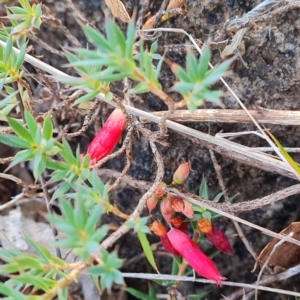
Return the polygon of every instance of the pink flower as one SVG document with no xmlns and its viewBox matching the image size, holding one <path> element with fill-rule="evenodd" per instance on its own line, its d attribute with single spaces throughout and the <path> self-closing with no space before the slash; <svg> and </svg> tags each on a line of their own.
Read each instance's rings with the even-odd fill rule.
<svg viewBox="0 0 300 300">
<path fill-rule="evenodd" d="M 91 159 L 91 163 L 93 164 L 105 157 L 112 152 L 122 135 L 122 134 L 126 127 L 126 117 L 120 109 L 115 109 L 111 114 L 105 123 L 103 127 L 95 137 L 90 144 L 87 150 L 87 154 L 89 154 Z"/>
<path fill-rule="evenodd" d="M 184 208 L 182 212 L 185 216 L 191 219 L 195 218 L 194 217 L 194 210 L 193 205 L 189 202 L 184 200 Z"/>
<path fill-rule="evenodd" d="M 150 213 L 151 213 L 151 212 L 156 206 L 158 202 L 158 201 L 157 197 L 153 194 L 150 198 L 147 199 L 147 206 Z"/>
<path fill-rule="evenodd" d="M 221 280 L 226 280 L 226 278 L 221 275 L 215 265 L 213 261 L 203 253 L 194 241 L 189 238 L 186 234 L 176 228 L 172 228 L 167 234 L 169 240 L 175 249 L 175 250 L 179 252 L 183 257 L 195 270 L 198 274 L 208 279 L 215 281 L 217 285 L 221 286 Z"/>
<path fill-rule="evenodd" d="M 161 240 L 161 242 L 163 246 L 166 251 L 175 255 L 175 256 L 179 256 L 180 255 L 170 242 L 167 235 L 167 231 L 165 227 L 160 223 L 158 221 L 154 221 L 149 227 L 151 231 L 153 231 L 155 235 L 159 236 Z"/>
<path fill-rule="evenodd" d="M 171 219 L 173 215 L 173 210 L 171 204 L 170 198 L 168 194 L 167 198 L 163 199 L 160 203 L 160 209 L 162 214 L 164 218 L 168 224 L 171 224 Z"/>
<path fill-rule="evenodd" d="M 163 197 L 166 193 L 164 190 L 165 186 L 166 188 L 166 183 L 162 182 L 161 182 L 159 186 L 155 192 L 155 196 L 158 198 L 159 198 Z"/>
<path fill-rule="evenodd" d="M 190 171 L 190 165 L 188 161 L 187 163 L 185 163 L 181 164 L 175 172 L 173 176 L 173 180 L 172 184 L 176 185 L 180 185 L 183 184 L 189 175 Z"/>
<path fill-rule="evenodd" d="M 230 243 L 229 242 L 227 236 L 220 230 L 214 227 L 212 227 L 212 229 L 210 232 L 206 233 L 207 238 L 216 248 L 225 253 L 230 256 L 233 252 L 233 250 Z"/>
<path fill-rule="evenodd" d="M 176 212 L 181 212 L 183 211 L 185 206 L 184 202 L 182 198 L 178 196 L 171 196 L 173 195 L 170 196 L 172 209 Z"/>
</svg>

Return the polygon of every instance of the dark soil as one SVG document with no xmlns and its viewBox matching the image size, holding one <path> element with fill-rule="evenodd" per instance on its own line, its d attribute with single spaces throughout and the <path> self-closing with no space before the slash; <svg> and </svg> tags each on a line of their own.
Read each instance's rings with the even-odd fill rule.
<svg viewBox="0 0 300 300">
<path fill-rule="evenodd" d="M 300 80 L 300 10 L 295 9 L 266 23 L 261 23 L 247 32 L 245 39 L 245 52 L 242 57 L 243 61 L 238 59 L 233 62 L 230 74 L 226 79 L 232 89 L 236 92 L 247 108 L 254 109 L 258 106 L 284 110 L 299 110 Z M 260 1 L 185 0 L 187 14 L 170 19 L 162 26 L 184 29 L 194 37 L 204 42 L 211 40 L 224 25 L 227 20 L 239 16 L 255 7 Z M 192 171 L 187 183 L 190 192 L 197 194 L 203 176 L 208 182 L 211 199 L 221 191 L 208 150 L 190 139 L 175 132 L 169 131 L 166 140 L 169 146 L 157 145 L 165 163 L 165 182 L 170 184 L 173 173 L 180 163 L 190 160 Z M 217 154 L 217 160 L 221 167 L 226 187 L 230 196 L 236 195 L 234 202 L 250 200 L 264 196 L 294 184 L 294 180 L 257 169 L 247 165 L 243 165 Z M 237 235 L 230 220 L 221 217 L 215 225 L 228 234 L 234 249 L 234 255 L 229 258 L 220 253 L 214 260 L 220 271 L 229 281 L 251 283 L 256 280 L 258 271 L 251 273 L 255 262 Z M 279 232 L 291 223 L 300 219 L 299 195 L 295 195 L 268 207 L 239 215 L 245 219 L 268 229 Z M 135 135 L 133 145 L 132 163 L 128 174 L 135 179 L 153 182 L 157 166 L 146 138 Z M 62 22 L 78 39 L 85 46 L 86 40 L 75 20 L 72 10 L 65 1 L 44 1 Z M 136 189 L 122 183 L 111 195 L 111 198 L 121 210 L 130 213 L 144 191 Z M 104 1 L 76 1 L 74 3 L 81 13 L 102 32 L 105 18 L 102 9 L 106 7 Z M 182 284 L 180 290 L 184 296 L 206 290 L 210 292 L 206 299 L 215 300 L 238 289 L 228 287 L 218 288 L 213 285 L 195 284 Z M 267 126 L 285 147 L 300 147 L 299 134 L 299 126 Z M 226 125 L 219 123 L 210 124 L 198 123 L 188 123 L 190 127 L 213 135 L 221 131 L 228 132 L 242 132 L 256 129 L 250 124 Z M 115 247 L 121 257 L 129 260 L 143 253 L 138 241 L 132 232 L 123 237 Z M 43 25 L 39 37 L 57 50 L 62 46 L 72 46 L 65 36 L 49 26 Z M 257 254 L 272 239 L 251 228 L 242 226 L 247 238 Z M 51 65 L 68 73 L 68 70 L 60 68 L 67 61 L 60 56 L 50 53 L 37 43 L 33 43 L 36 55 L 43 55 L 42 60 Z M 158 111 L 166 108 L 163 102 L 150 94 L 145 94 L 136 106 L 149 111 Z M 141 258 L 131 265 L 127 265 L 121 271 L 147 273 L 154 272 L 145 259 Z M 187 42 L 185 37 L 178 33 L 163 33 L 159 40 L 160 45 L 181 44 Z M 235 141 L 250 147 L 266 146 L 266 142 L 254 135 L 236 138 Z M 157 259 L 161 274 L 170 274 L 171 266 L 171 257 L 158 255 Z M 86 134 L 74 141 L 74 148 L 78 142 L 84 152 L 95 131 L 92 125 Z M 165 88 L 169 88 L 175 79 L 168 68 L 162 70 L 161 82 Z M 300 291 L 299 277 L 288 280 L 278 288 Z M 103 167 L 121 171 L 125 163 L 125 156 L 108 163 Z M 145 292 L 149 288 L 145 280 L 127 280 L 128 285 Z M 225 91 L 224 103 L 227 108 L 240 108 L 237 102 Z M 167 53 L 167 57 L 175 62 L 183 64 L 185 60 L 185 54 Z M 221 62 L 220 51 L 223 46 L 213 46 L 213 64 Z M 141 1 L 122 1 L 130 14 Z M 274 300 L 281 299 L 278 295 L 269 293 L 259 293 L 259 299 Z M 0 181 L 0 188 L 3 194 L 1 200 L 6 202 L 12 194 L 5 191 Z M 202 245 L 207 254 L 211 254 L 215 251 L 208 242 Z M 162 1 L 155 1 L 151 13 L 157 12 Z M 35 97 L 39 96 L 40 87 L 33 82 Z M 121 224 L 121 220 L 117 218 L 108 221 L 117 225 Z M 82 123 L 82 117 L 75 115 L 75 120 Z M 157 238 L 152 236 L 149 241 L 158 242 Z M 160 292 L 166 293 L 166 288 L 159 288 Z M 149 125 L 149 129 L 157 129 L 155 125 Z M 296 161 L 300 159 L 299 155 L 293 155 Z M 124 299 L 134 299 L 124 294 Z M 103 121 L 100 116 L 96 124 Z M 179 100 L 178 95 L 174 95 L 174 99 Z M 40 108 L 41 112 L 48 108 Z M 10 191 L 16 187 L 11 186 Z M 108 114 L 107 109 L 103 111 Z"/>
</svg>

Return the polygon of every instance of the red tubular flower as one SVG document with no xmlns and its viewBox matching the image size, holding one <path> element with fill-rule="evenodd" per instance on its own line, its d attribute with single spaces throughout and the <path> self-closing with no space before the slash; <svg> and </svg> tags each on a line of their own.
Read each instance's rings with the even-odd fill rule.
<svg viewBox="0 0 300 300">
<path fill-rule="evenodd" d="M 151 231 L 153 231 L 155 235 L 159 236 L 161 240 L 161 242 L 163 246 L 166 251 L 175 255 L 175 256 L 179 256 L 180 255 L 178 251 L 176 250 L 175 249 L 170 242 L 168 237 L 166 228 L 160 223 L 158 221 L 154 221 L 149 227 Z"/>
<path fill-rule="evenodd" d="M 210 232 L 206 233 L 207 239 L 218 249 L 228 255 L 231 255 L 233 252 L 233 250 L 230 243 L 229 242 L 227 236 L 220 230 L 214 227 L 212 227 L 212 229 Z"/>
<path fill-rule="evenodd" d="M 119 140 L 122 134 L 126 127 L 126 117 L 120 109 L 115 109 L 111 114 L 105 123 L 103 127 L 95 137 L 90 144 L 86 152 L 90 155 L 92 165 L 93 164 L 100 160 L 112 152 Z"/>
<path fill-rule="evenodd" d="M 194 241 L 189 238 L 186 234 L 176 228 L 172 228 L 167 234 L 169 240 L 175 249 L 175 250 L 179 252 L 183 257 L 195 270 L 199 275 L 211 280 L 215 281 L 217 285 L 221 286 L 221 280 L 226 280 L 226 278 L 221 275 L 215 265 L 213 261 L 203 253 Z"/>
<path fill-rule="evenodd" d="M 181 164 L 175 172 L 173 176 L 173 182 L 171 182 L 175 185 L 178 185 L 183 184 L 189 175 L 190 171 L 190 165 L 188 161 L 187 163 L 185 163 Z"/>
<path fill-rule="evenodd" d="M 173 226 L 180 230 L 184 232 L 187 232 L 188 230 L 188 222 L 184 222 L 186 221 L 182 218 L 178 217 L 173 217 L 172 219 L 171 217 L 171 222 Z"/>
</svg>

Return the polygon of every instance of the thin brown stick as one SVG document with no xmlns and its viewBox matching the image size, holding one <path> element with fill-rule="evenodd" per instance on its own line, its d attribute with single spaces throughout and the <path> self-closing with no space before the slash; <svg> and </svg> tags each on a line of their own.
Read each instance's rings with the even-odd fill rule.
<svg viewBox="0 0 300 300">
<path fill-rule="evenodd" d="M 54 215 L 54 212 L 51 205 L 50 204 L 51 199 L 50 195 L 46 186 L 46 182 L 45 177 L 43 174 L 40 177 L 40 179 L 44 195 L 46 207 L 49 214 Z M 51 222 L 50 221 L 50 225 L 54 239 L 57 240 L 58 232 Z M 56 255 L 59 258 L 61 258 L 61 252 L 59 248 L 57 247 L 55 247 Z"/>
<path fill-rule="evenodd" d="M 214 201 L 205 200 L 193 194 L 185 193 L 189 197 L 202 202 L 209 205 L 214 208 L 230 213 L 242 212 L 249 211 L 261 208 L 264 206 L 275 203 L 277 201 L 284 199 L 289 196 L 295 195 L 300 193 L 300 184 L 294 185 L 264 197 L 249 201 L 234 203 L 235 204 L 220 203 L 212 202 Z"/>
<path fill-rule="evenodd" d="M 162 3 L 160 8 L 157 14 L 156 13 L 156 17 L 152 26 L 153 26 L 154 29 L 158 24 L 159 23 L 164 11 L 165 11 L 169 3 L 169 0 L 164 0 Z"/>
<path fill-rule="evenodd" d="M 141 29 L 144 22 L 145 17 L 149 9 L 149 7 L 150 1 L 148 0 L 143 0 L 141 6 L 141 8 L 139 12 L 138 17 L 136 24 L 136 30 L 140 30 Z"/>
<path fill-rule="evenodd" d="M 300 264 L 296 266 L 291 268 L 281 273 L 265 277 L 259 281 L 259 286 L 273 284 L 271 283 L 282 281 L 299 274 L 300 272 Z M 233 300 L 240 299 L 238 298 L 242 297 L 244 292 L 248 292 L 253 289 L 257 288 L 260 289 L 254 285 L 257 285 L 255 281 L 252 288 L 245 287 L 227 296 L 228 299 Z M 223 298 L 219 300 L 224 300 L 224 298 Z"/>
<path fill-rule="evenodd" d="M 194 194 L 186 194 L 194 199 L 202 201 L 218 209 L 229 213 L 233 213 L 249 211 L 261 208 L 268 205 L 273 204 L 278 201 L 282 200 L 290 196 L 295 195 L 300 193 L 300 184 L 294 185 L 261 198 L 254 199 L 254 200 L 235 203 L 234 204 L 228 203 L 218 203 L 202 199 Z M 136 180 L 128 175 L 122 176 L 122 181 L 131 186 L 139 189 L 146 190 L 150 188 L 151 184 L 150 182 Z M 117 178 L 122 174 L 118 171 L 106 169 L 100 169 L 97 174 L 102 175 L 111 176 Z"/>
<path fill-rule="evenodd" d="M 16 97 L 20 111 L 23 121 L 25 122 L 24 107 L 24 105 L 21 97 L 20 94 L 17 82 L 12 82 L 12 84 L 11 84 L 13 88 L 16 93 Z"/>
<path fill-rule="evenodd" d="M 262 279 L 259 286 L 255 284 L 249 284 L 241 283 L 226 281 L 222 281 L 222 285 L 227 286 L 243 287 L 243 288 L 248 290 L 257 288 L 259 290 L 266 291 L 283 294 L 290 295 L 297 297 L 299 297 L 300 293 L 295 292 L 281 289 L 270 288 L 266 286 L 262 286 L 262 284 L 269 284 L 276 281 L 280 280 L 284 280 L 288 278 L 292 277 L 300 273 L 300 265 L 292 268 L 288 270 L 275 276 L 272 276 Z M 215 284 L 215 281 L 206 279 L 202 279 L 192 277 L 160 274 L 138 273 L 122 273 L 124 278 L 135 278 L 151 280 L 173 280 L 173 281 L 177 280 L 191 282 L 211 283 Z M 229 299 L 234 300 L 231 296 Z M 238 298 L 233 298 L 236 299 Z"/>
<path fill-rule="evenodd" d="M 261 279 L 261 277 L 265 268 L 267 267 L 270 260 L 273 255 L 278 247 L 279 246 L 284 243 L 286 239 L 282 239 L 282 240 L 277 242 L 274 246 L 272 250 L 268 256 L 267 260 L 266 260 L 261 268 L 257 278 L 257 283 L 256 283 L 258 286 Z M 255 289 L 255 300 L 258 300 L 258 291 L 259 290 Z M 293 232 L 291 232 L 288 236 L 292 237 L 293 236 Z"/>
<path fill-rule="evenodd" d="M 207 122 L 230 123 L 251 123 L 252 121 L 244 110 L 224 109 L 199 109 L 193 112 L 186 110 L 176 110 L 170 115 L 168 119 L 177 122 Z M 300 112 L 298 111 L 275 110 L 271 109 L 260 108 L 257 110 L 249 110 L 249 112 L 255 119 L 259 123 L 266 124 L 289 125 L 300 125 Z M 159 112 L 152 112 L 153 115 L 161 117 L 165 114 L 164 110 Z M 147 119 L 141 118 L 141 122 L 147 122 Z"/>
<path fill-rule="evenodd" d="M 6 164 L 14 160 L 14 157 L 8 157 L 4 158 L 0 158 L 0 164 Z"/>
<path fill-rule="evenodd" d="M 135 209 L 131 215 L 129 220 L 134 221 L 139 218 L 139 217 L 142 212 L 147 200 L 155 191 L 158 187 L 163 177 L 164 173 L 164 166 L 162 160 L 162 158 L 155 145 L 153 142 L 149 142 L 153 153 L 154 155 L 154 160 L 156 161 L 158 169 L 157 170 L 156 177 L 154 182 L 150 189 L 143 195 Z M 130 229 L 125 223 L 117 230 L 113 233 L 101 243 L 100 247 L 103 249 L 106 249 L 113 245 L 116 241 L 130 230 Z"/>
<path fill-rule="evenodd" d="M 191 195 L 194 197 L 191 197 L 186 194 L 181 192 L 174 188 L 166 188 L 165 190 L 169 193 L 176 195 L 188 201 L 193 204 L 206 208 L 218 214 L 248 226 L 258 230 L 265 234 L 270 236 L 281 240 L 284 238 L 286 238 L 288 242 L 295 244 L 299 246 L 300 246 L 300 241 L 297 240 L 293 238 L 291 238 L 279 233 L 276 233 L 270 230 L 257 225 L 240 218 L 216 208 L 211 205 L 210 201 L 206 201 L 200 197 L 196 197 L 201 200 L 195 200 L 195 195 Z"/>
<path fill-rule="evenodd" d="M 74 13 L 75 19 L 80 26 L 83 25 L 80 23 L 82 23 L 89 26 L 94 28 L 94 26 L 83 17 L 83 16 L 77 9 L 73 3 L 72 0 L 67 0 L 67 1 L 69 5 L 72 9 Z M 77 17 L 78 19 L 78 20 L 76 19 Z"/>
<path fill-rule="evenodd" d="M 221 172 L 221 168 L 218 164 L 215 156 L 213 151 L 209 150 L 212 160 L 217 176 L 219 183 L 220 186 L 222 190 L 223 195 L 227 204 L 231 204 L 228 196 L 223 178 Z M 233 220 L 232 221 L 240 238 L 244 244 L 249 253 L 251 254 L 255 261 L 256 261 L 257 257 L 257 255 L 253 248 L 250 244 L 245 235 L 241 227 L 237 221 Z"/>
<path fill-rule="evenodd" d="M 125 144 L 126 158 L 126 164 L 122 171 L 120 175 L 114 183 L 110 187 L 109 191 L 111 191 L 117 187 L 122 179 L 122 178 L 128 171 L 130 167 L 131 163 L 131 159 L 130 154 L 131 156 L 132 138 L 133 128 L 131 128 L 128 133 L 127 137 L 125 138 L 128 138 L 128 142 Z"/>
<path fill-rule="evenodd" d="M 99 176 L 104 175 L 109 177 L 113 177 L 117 178 L 121 177 L 121 179 L 123 182 L 135 188 L 143 190 L 147 190 L 151 187 L 152 183 L 146 181 L 136 180 L 132 177 L 128 175 L 121 176 L 121 172 L 114 170 L 113 170 L 101 168 L 98 171 Z"/>
</svg>

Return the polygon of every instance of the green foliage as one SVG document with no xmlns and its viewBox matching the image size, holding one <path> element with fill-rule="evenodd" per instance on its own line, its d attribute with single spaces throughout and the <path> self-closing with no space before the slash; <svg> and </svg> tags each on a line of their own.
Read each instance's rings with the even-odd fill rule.
<svg viewBox="0 0 300 300">
<path fill-rule="evenodd" d="M 273 140 L 276 144 L 279 149 L 279 150 L 281 153 L 285 158 L 290 165 L 296 172 L 296 173 L 300 175 L 300 168 L 298 164 L 289 154 L 281 144 L 269 130 L 268 133 Z"/>
<path fill-rule="evenodd" d="M 114 282 L 118 284 L 122 284 L 124 283 L 123 279 L 122 274 L 118 269 L 122 266 L 122 260 L 118 258 L 116 253 L 115 252 L 109 253 L 108 252 L 103 250 L 101 254 L 102 265 L 98 266 L 93 266 L 88 269 L 87 272 L 92 275 L 96 275 L 101 277 L 100 282 L 102 288 L 106 288 L 110 289 L 113 283 Z"/>
<path fill-rule="evenodd" d="M 149 289 L 149 293 L 147 294 L 144 293 L 137 290 L 133 288 L 127 287 L 126 290 L 128 293 L 139 299 L 144 300 L 158 300 L 158 297 L 157 299 L 155 291 L 151 285 L 150 285 Z"/>
<path fill-rule="evenodd" d="M 180 66 L 177 66 L 175 73 L 179 80 L 173 87 L 173 90 L 179 92 L 184 98 L 187 102 L 187 105 L 190 110 L 195 110 L 199 106 L 204 105 L 204 100 L 212 102 L 221 105 L 220 96 L 221 98 L 222 92 L 220 91 L 212 91 L 208 88 L 217 81 L 224 75 L 229 66 L 231 62 L 230 60 L 225 61 L 213 70 L 208 70 L 211 57 L 209 47 L 206 47 L 203 53 L 198 61 L 193 53 L 189 52 L 186 57 L 186 70 Z"/>
<path fill-rule="evenodd" d="M 50 253 L 48 249 L 41 245 L 35 242 L 27 236 L 26 237 L 27 242 L 34 248 L 37 254 L 23 253 L 16 249 L 12 250 L 0 249 L 0 257 L 5 263 L 0 266 L 0 271 L 2 275 L 10 276 L 10 279 L 4 285 L 0 284 L 0 293 L 12 298 L 7 299 L 39 299 L 34 296 L 26 296 L 21 294 L 21 291 L 24 285 L 31 286 L 45 292 L 50 291 L 57 283 L 56 277 L 65 278 L 68 276 L 62 270 L 67 267 L 67 263 L 63 260 L 58 258 Z"/>
<path fill-rule="evenodd" d="M 31 28 L 31 27 L 38 28 L 39 28 L 42 22 L 41 18 L 42 14 L 42 4 L 34 4 L 31 6 L 28 0 L 19 0 L 21 7 L 9 7 L 8 10 L 9 14 L 8 15 L 8 19 L 12 20 L 12 25 L 14 26 L 12 32 L 14 34 L 22 32 Z M 21 22 L 19 23 L 13 22 L 14 21 Z"/>
<path fill-rule="evenodd" d="M 23 64 L 26 50 L 26 44 L 23 44 L 20 50 L 20 53 L 17 55 L 13 49 L 12 37 L 10 36 L 7 41 L 7 44 L 5 48 L 1 45 L 0 46 L 0 79 L 4 79 L 4 83 L 10 83 L 15 81 L 22 76 L 22 71 L 21 73 L 20 68 Z"/>
<path fill-rule="evenodd" d="M 7 94 L 4 99 L 0 101 L 0 120 L 4 121 L 12 110 L 16 107 L 17 103 L 17 101 L 15 97 L 16 93 L 12 88 L 8 86 L 4 86 L 4 85 L 5 79 L 1 79 L 0 82 L 0 91 L 4 92 L 3 90 L 3 86 L 5 89 L 6 94 Z"/>
<path fill-rule="evenodd" d="M 79 192 L 74 195 L 74 201 L 75 203 L 74 208 L 67 199 L 61 198 L 60 200 L 60 204 L 62 212 L 62 216 L 48 215 L 49 221 L 53 223 L 58 230 L 64 234 L 64 237 L 58 241 L 54 242 L 55 246 L 66 249 L 73 249 L 74 253 L 80 256 L 82 261 L 87 262 L 92 254 L 98 253 L 99 247 L 99 243 L 105 236 L 108 230 L 108 226 L 104 225 L 97 230 L 97 225 L 103 212 L 103 207 L 101 204 L 97 204 L 90 210 L 85 200 Z"/>
<path fill-rule="evenodd" d="M 145 233 L 141 231 L 138 231 L 137 234 L 142 247 L 146 257 L 148 261 L 154 269 L 158 272 L 158 270 L 154 257 L 153 252 L 151 248 L 150 244 Z"/>
<path fill-rule="evenodd" d="M 122 274 L 118 269 L 123 265 L 115 252 L 110 253 L 100 247 L 100 243 L 108 234 L 108 225 L 101 225 L 102 215 L 112 210 L 108 195 L 109 186 L 101 181 L 96 170 L 90 171 L 90 155 L 82 156 L 78 147 L 74 154 L 67 140 L 63 138 L 61 142 L 55 139 L 51 115 L 46 116 L 43 122 L 38 123 L 28 111 L 24 112 L 25 118 L 24 122 L 9 116 L 14 109 L 18 112 L 16 95 L 17 91 L 24 103 L 29 97 L 20 83 L 16 92 L 8 84 L 14 82 L 22 83 L 24 57 L 25 59 L 27 34 L 32 33 L 34 28 L 39 28 L 42 22 L 41 4 L 32 4 L 27 0 L 19 0 L 20 6 L 7 8 L 7 17 L 12 25 L 0 28 L 0 40 L 7 42 L 6 47 L 0 46 L 0 88 L 4 96 L 0 103 L 0 121 L 7 121 L 14 134 L 0 136 L 0 143 L 21 149 L 15 156 L 9 168 L 19 163 L 32 160 L 35 180 L 37 180 L 46 170 L 50 171 L 51 177 L 49 184 L 55 183 L 57 187 L 52 196 L 52 200 L 57 200 L 61 209 L 61 215 L 48 215 L 47 217 L 52 226 L 58 230 L 59 234 L 53 242 L 54 247 L 70 250 L 79 257 L 78 263 L 70 264 L 50 253 L 48 249 L 26 236 L 27 243 L 35 250 L 35 254 L 21 253 L 18 249 L 7 250 L 0 247 L 0 258 L 5 262 L 0 267 L 0 273 L 10 278 L 5 284 L 0 283 L 0 292 L 8 299 L 40 299 L 40 296 L 25 295 L 21 293 L 24 287 L 29 287 L 62 300 L 67 299 L 69 282 L 76 281 L 80 272 L 87 271 L 93 278 L 97 286 L 101 285 L 101 289 L 111 288 L 113 283 L 124 284 Z M 90 27 L 84 26 L 83 31 L 90 42 L 95 46 L 95 50 L 81 49 L 74 49 L 66 54 L 71 66 L 77 70 L 80 77 L 69 77 L 60 80 L 75 87 L 90 90 L 87 94 L 77 99 L 76 104 L 92 100 L 101 92 L 111 100 L 110 83 L 129 78 L 136 84 L 128 91 L 135 94 L 151 92 L 163 98 L 164 92 L 159 82 L 159 78 L 164 61 L 164 57 L 157 53 L 159 43 L 155 42 L 148 48 L 141 40 L 135 46 L 136 38 L 135 25 L 132 20 L 129 24 L 125 36 L 118 25 L 111 20 L 107 20 L 105 26 L 105 36 Z M 220 92 L 208 90 L 210 86 L 216 82 L 229 66 L 229 62 L 225 62 L 214 70 L 208 72 L 208 64 L 210 60 L 210 52 L 207 48 L 199 60 L 191 53 L 187 54 L 186 69 L 179 67 L 176 74 L 178 81 L 172 89 L 182 94 L 190 109 L 194 109 L 205 100 L 220 103 Z M 152 250 L 146 235 L 149 231 L 147 224 L 148 218 L 127 221 L 126 225 L 134 230 L 138 237 L 146 257 L 155 270 L 157 270 Z M 148 295 L 128 287 L 128 292 L 140 299 L 157 300 L 154 288 L 150 286 Z M 209 198 L 207 185 L 205 181 L 201 183 L 200 193 L 205 199 Z M 209 211 L 200 208 L 199 214 L 211 218 L 215 217 Z M 15 53 L 14 44 L 20 49 L 20 53 Z M 173 280 L 161 284 L 174 285 Z M 93 265 L 96 257 L 99 264 Z"/>
<path fill-rule="evenodd" d="M 52 136 L 52 132 L 53 128 L 52 121 L 48 115 L 45 119 L 43 128 L 40 128 L 31 114 L 27 111 L 25 111 L 25 118 L 28 125 L 28 128 L 27 128 L 17 120 L 12 118 L 7 118 L 9 124 L 16 134 L 17 135 L 0 135 L 0 142 L 7 145 L 23 149 L 17 153 L 13 161 L 9 166 L 10 168 L 19 163 L 25 161 L 29 160 L 34 159 L 34 176 L 36 179 L 42 174 L 46 167 L 47 161 L 47 156 L 53 156 L 59 152 L 59 148 L 56 143 Z"/>
</svg>

